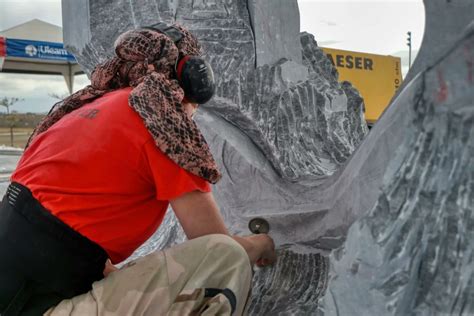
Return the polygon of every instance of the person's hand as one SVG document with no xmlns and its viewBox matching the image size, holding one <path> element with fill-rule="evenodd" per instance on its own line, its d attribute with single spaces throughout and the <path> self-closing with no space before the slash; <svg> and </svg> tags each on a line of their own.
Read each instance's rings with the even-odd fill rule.
<svg viewBox="0 0 474 316">
<path fill-rule="evenodd" d="M 261 247 L 261 252 L 259 257 L 256 261 L 256 265 L 262 267 L 266 266 L 271 265 L 276 262 L 277 258 L 274 242 L 270 236 L 266 234 L 256 234 L 258 235 L 253 235 L 246 237 L 253 240 Z"/>
<path fill-rule="evenodd" d="M 103 273 L 104 277 L 106 277 L 111 273 L 119 269 L 113 265 L 110 260 L 111 259 L 107 259 L 107 260 L 104 267 Z"/>
<path fill-rule="evenodd" d="M 242 245 L 247 252 L 251 263 L 261 267 L 271 265 L 276 261 L 277 257 L 273 240 L 269 235 L 265 234 L 257 234 L 243 237 L 237 236 L 233 236 L 234 239 Z"/>
</svg>

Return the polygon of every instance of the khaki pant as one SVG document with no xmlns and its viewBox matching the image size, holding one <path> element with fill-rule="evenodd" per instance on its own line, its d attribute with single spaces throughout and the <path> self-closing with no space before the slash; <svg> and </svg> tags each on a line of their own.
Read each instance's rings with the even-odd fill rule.
<svg viewBox="0 0 474 316">
<path fill-rule="evenodd" d="M 223 235 L 210 235 L 188 241 L 166 250 L 150 254 L 128 264 L 119 270 L 112 273 L 106 278 L 93 284 L 92 290 L 82 295 L 64 301 L 48 310 L 45 315 L 57 316 L 64 315 L 196 315 L 231 315 L 231 304 L 226 290 L 227 296 L 212 289 L 230 289 L 236 297 L 235 315 L 242 315 L 248 296 L 251 279 L 251 266 L 247 255 L 244 249 L 230 237 Z"/>
</svg>

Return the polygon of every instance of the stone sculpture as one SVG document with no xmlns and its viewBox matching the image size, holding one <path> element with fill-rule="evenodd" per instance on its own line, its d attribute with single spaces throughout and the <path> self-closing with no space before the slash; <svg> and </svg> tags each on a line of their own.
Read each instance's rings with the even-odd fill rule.
<svg viewBox="0 0 474 316">
<path fill-rule="evenodd" d="M 275 268 L 256 271 L 249 311 L 252 315 L 282 314 L 343 314 L 355 311 L 360 314 L 402 314 L 415 308 L 427 314 L 437 310 L 435 288 L 428 280 L 450 280 L 452 284 L 443 294 L 447 296 L 443 301 L 459 313 L 473 311 L 467 300 L 472 294 L 472 213 L 473 198 L 472 181 L 473 127 L 472 84 L 465 80 L 472 73 L 472 46 L 472 34 L 465 37 L 441 63 L 406 86 L 372 131 L 359 146 L 367 131 L 363 118 L 363 103 L 356 90 L 347 83 L 337 83 L 337 73 L 310 34 L 299 34 L 297 3 L 293 1 L 219 0 L 214 1 L 124 0 L 107 1 L 63 0 L 63 18 L 66 44 L 87 72 L 110 54 L 114 38 L 124 30 L 163 21 L 178 21 L 190 28 L 202 41 L 219 80 L 217 95 L 196 117 L 224 174 L 223 180 L 213 189 L 232 233 L 248 233 L 248 221 L 257 216 L 267 218 L 281 254 Z M 184 239 L 184 235 L 170 212 L 161 229 L 136 255 L 140 255 Z M 362 217 L 351 229 L 345 247 L 336 251 L 332 257 L 336 274 L 321 305 L 317 301 L 325 291 L 328 261 L 326 255 L 343 244 L 350 224 Z M 450 242 L 443 243 L 434 225 L 443 217 L 449 224 L 444 231 Z M 458 250 L 456 260 L 435 251 L 438 244 Z M 425 210 L 423 220 L 406 220 L 418 207 Z M 409 237 L 406 244 L 395 242 L 399 231 Z M 437 102 L 431 94 L 444 93 L 447 99 Z M 386 264 L 377 269 L 368 269 L 373 261 Z M 463 58 L 464 68 L 459 63 L 454 67 L 454 57 Z M 410 278 L 417 272 L 423 273 L 414 282 Z M 422 222 L 430 227 L 423 235 Z M 428 213 L 432 205 L 439 213 Z M 464 1 L 459 0 L 445 5 L 457 5 Z M 364 276 L 373 272 L 370 283 Z M 440 149 L 448 143 L 446 154 Z M 446 264 L 438 258 L 450 258 Z M 457 140 L 448 144 L 449 137 Z M 392 280 L 387 274 L 394 271 Z M 450 275 L 444 269 L 454 270 Z"/>
<path fill-rule="evenodd" d="M 106 3 L 65 1 L 63 5 L 65 22 L 64 26 L 66 42 L 86 71 L 90 72 L 94 65 L 110 55 L 114 38 L 124 30 L 163 21 L 170 22 L 174 20 L 183 23 L 199 37 L 219 80 L 217 94 L 213 101 L 201 110 L 196 120 L 202 129 L 224 174 L 224 179 L 213 189 L 231 232 L 248 234 L 247 222 L 255 216 L 266 213 L 272 227 L 272 232 L 281 249 L 280 262 L 273 270 L 263 270 L 257 273 L 250 309 L 250 313 L 261 314 L 292 311 L 297 312 L 314 310 L 326 284 L 328 261 L 320 253 L 341 243 L 341 237 L 351 220 L 342 223 L 330 220 L 318 228 L 310 223 L 327 215 L 331 206 L 324 205 L 325 195 L 320 184 L 338 170 L 355 149 L 368 130 L 363 119 L 363 102 L 357 91 L 348 83 L 339 84 L 336 71 L 310 34 L 299 34 L 299 14 L 296 1 L 219 1 L 215 2 L 191 1 L 172 2 L 139 1 Z M 140 255 L 184 239 L 183 233 L 170 212 L 160 231 L 137 253 Z M 100 13 L 106 11 L 121 23 L 112 23 Z M 73 24 L 69 16 L 78 14 L 82 9 L 84 16 Z M 303 222 L 305 217 L 309 222 L 299 228 L 300 232 L 294 232 L 295 223 Z M 78 28 L 90 30 L 81 38 L 74 32 Z M 288 305 L 287 301 L 295 301 L 294 306 Z M 334 186 L 327 191 L 337 192 Z"/>
<path fill-rule="evenodd" d="M 376 202 L 370 211 L 350 227 L 345 245 L 331 255 L 332 276 L 322 309 L 325 315 L 469 315 L 474 313 L 474 212 L 474 1 L 425 1 L 427 26 L 419 56 L 407 77 L 413 79 L 407 83 L 371 132 L 374 136 L 384 132 L 400 140 L 399 145 L 393 148 L 394 155 L 383 174 L 383 182 Z M 361 149 L 371 141 L 370 137 L 361 145 Z"/>
</svg>

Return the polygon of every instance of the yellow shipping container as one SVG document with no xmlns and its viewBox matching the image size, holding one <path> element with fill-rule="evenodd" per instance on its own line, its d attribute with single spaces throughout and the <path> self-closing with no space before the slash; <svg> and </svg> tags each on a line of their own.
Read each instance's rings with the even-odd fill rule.
<svg viewBox="0 0 474 316">
<path fill-rule="evenodd" d="M 365 116 L 368 123 L 374 123 L 379 117 L 387 106 L 402 82 L 401 65 L 401 59 L 397 57 L 355 52 L 329 48 L 322 48 L 333 64 L 337 69 L 339 73 L 339 81 L 349 81 L 356 87 L 364 99 L 366 111 Z"/>
</svg>

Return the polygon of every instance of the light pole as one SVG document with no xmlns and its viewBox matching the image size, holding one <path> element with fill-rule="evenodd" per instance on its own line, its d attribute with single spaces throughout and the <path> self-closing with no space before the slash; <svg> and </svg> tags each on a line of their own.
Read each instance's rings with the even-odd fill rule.
<svg viewBox="0 0 474 316">
<path fill-rule="evenodd" d="M 412 46 L 411 37 L 412 39 L 412 34 L 409 30 L 409 32 L 407 32 L 408 37 L 407 40 L 407 45 L 409 48 L 409 70 L 411 67 L 411 60 Z"/>
</svg>

